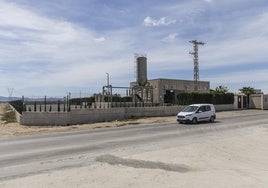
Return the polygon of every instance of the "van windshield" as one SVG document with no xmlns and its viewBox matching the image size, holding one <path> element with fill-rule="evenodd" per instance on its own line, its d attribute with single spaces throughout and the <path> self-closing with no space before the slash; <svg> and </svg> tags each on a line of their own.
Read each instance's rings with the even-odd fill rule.
<svg viewBox="0 0 268 188">
<path fill-rule="evenodd" d="M 197 110 L 198 106 L 189 106 L 185 107 L 182 111 L 183 112 L 193 112 Z"/>
</svg>

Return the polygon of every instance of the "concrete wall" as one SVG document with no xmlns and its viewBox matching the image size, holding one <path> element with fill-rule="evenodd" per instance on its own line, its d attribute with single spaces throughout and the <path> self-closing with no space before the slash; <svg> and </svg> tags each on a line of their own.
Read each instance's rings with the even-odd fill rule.
<svg viewBox="0 0 268 188">
<path fill-rule="evenodd" d="M 251 94 L 249 97 L 249 107 L 247 107 L 247 96 L 243 94 L 238 94 L 236 95 L 235 96 L 234 105 L 234 109 L 249 109 L 247 108 L 256 109 L 261 109 L 263 110 L 268 109 L 268 94 Z M 239 101 L 238 101 L 240 96 L 240 104 L 241 104 L 240 108 L 238 107 Z M 246 105 L 244 104 L 245 102 L 246 104 Z"/>
<path fill-rule="evenodd" d="M 98 109 L 88 109 L 74 110 L 70 112 L 23 112 L 20 118 L 20 123 L 24 125 L 69 125 L 90 123 L 110 121 L 120 120 L 132 118 L 137 117 L 137 118 L 144 117 L 170 116 L 174 116 L 185 106 L 162 106 L 160 107 L 151 107 L 129 108 L 120 108 Z M 215 105 L 216 111 L 233 110 L 233 105 Z"/>
<path fill-rule="evenodd" d="M 251 108 L 258 109 L 262 109 L 262 104 L 263 104 L 262 100 L 263 96 L 262 94 L 251 94 L 250 96 L 250 100 L 249 107 Z"/>
<path fill-rule="evenodd" d="M 16 110 L 13 106 L 9 104 L 9 105 L 15 113 L 16 121 L 20 123 L 21 115 L 20 113 L 16 111 Z"/>
<path fill-rule="evenodd" d="M 234 109 L 248 109 L 247 98 L 248 97 L 244 94 L 235 94 L 234 99 Z"/>
<path fill-rule="evenodd" d="M 263 108 L 261 109 L 268 109 L 268 95 L 263 95 Z"/>
<path fill-rule="evenodd" d="M 160 107 L 149 107 L 131 108 L 125 108 L 125 118 L 138 117 L 153 117 L 170 116 L 177 115 L 177 113 L 185 106 L 162 106 Z"/>
<path fill-rule="evenodd" d="M 215 108 L 216 112 L 225 111 L 229 111 L 234 110 L 234 104 L 228 104 L 224 105 L 215 105 Z"/>
</svg>

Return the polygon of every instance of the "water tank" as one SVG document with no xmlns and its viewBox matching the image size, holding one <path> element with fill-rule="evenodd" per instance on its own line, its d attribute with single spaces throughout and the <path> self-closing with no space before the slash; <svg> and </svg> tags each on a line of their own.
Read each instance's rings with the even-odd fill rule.
<svg viewBox="0 0 268 188">
<path fill-rule="evenodd" d="M 143 56 L 138 56 L 140 57 L 136 57 L 136 61 L 137 73 L 137 84 L 140 86 L 145 86 L 147 83 L 147 58 Z"/>
</svg>

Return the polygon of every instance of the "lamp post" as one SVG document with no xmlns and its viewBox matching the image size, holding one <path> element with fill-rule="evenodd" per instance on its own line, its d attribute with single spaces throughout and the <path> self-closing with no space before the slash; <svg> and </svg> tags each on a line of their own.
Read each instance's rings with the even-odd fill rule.
<svg viewBox="0 0 268 188">
<path fill-rule="evenodd" d="M 109 87 L 109 73 L 106 73 L 107 77 L 107 87 Z"/>
<path fill-rule="evenodd" d="M 109 73 L 106 73 L 107 77 L 107 84 L 108 98 L 108 102 L 107 100 L 108 104 L 108 109 L 109 107 L 110 94 L 110 90 L 109 87 L 110 89 L 109 85 L 109 81 L 110 77 L 109 79 Z"/>
</svg>

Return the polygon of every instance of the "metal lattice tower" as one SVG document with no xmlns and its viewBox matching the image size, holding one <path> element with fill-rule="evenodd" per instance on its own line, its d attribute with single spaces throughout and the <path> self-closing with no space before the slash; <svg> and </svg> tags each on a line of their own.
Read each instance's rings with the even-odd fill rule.
<svg viewBox="0 0 268 188">
<path fill-rule="evenodd" d="M 202 45 L 202 46 L 206 43 L 200 42 L 202 41 L 193 40 L 188 42 L 192 43 L 194 46 L 194 50 L 193 52 L 189 52 L 189 54 L 193 55 L 194 63 L 194 80 L 195 82 L 199 81 L 199 66 L 198 51 L 198 45 Z"/>
<path fill-rule="evenodd" d="M 14 88 L 7 88 L 9 95 L 9 100 L 11 100 L 13 94 Z"/>
</svg>

